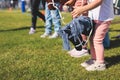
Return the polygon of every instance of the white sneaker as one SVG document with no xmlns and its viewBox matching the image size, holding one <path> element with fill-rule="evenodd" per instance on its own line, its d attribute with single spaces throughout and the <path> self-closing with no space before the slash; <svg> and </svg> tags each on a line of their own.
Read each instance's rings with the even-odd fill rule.
<svg viewBox="0 0 120 80">
<path fill-rule="evenodd" d="M 46 33 L 45 33 L 39 37 L 44 38 L 51 35 L 52 34 Z"/>
<path fill-rule="evenodd" d="M 28 7 L 27 12 L 31 12 L 31 9 L 29 8 Z"/>
<path fill-rule="evenodd" d="M 59 36 L 57 32 L 54 32 L 54 34 L 48 37 L 51 38 L 57 38 Z"/>
<path fill-rule="evenodd" d="M 82 51 L 77 51 L 76 49 L 70 53 L 71 58 L 72 57 L 76 57 L 76 58 L 88 55 L 88 50 L 84 49 L 80 50 Z"/>
<path fill-rule="evenodd" d="M 71 54 L 77 50 L 75 48 L 69 51 L 68 50 L 68 54 Z"/>
<path fill-rule="evenodd" d="M 86 70 L 89 71 L 102 71 L 106 69 L 106 64 L 104 63 L 93 62 L 95 63 L 90 65 L 91 66 L 86 67 Z"/>
<path fill-rule="evenodd" d="M 91 59 L 90 59 L 86 61 L 82 63 L 81 62 L 81 66 L 86 68 L 87 67 L 91 65 L 92 64 L 94 64 L 95 60 Z"/>
<path fill-rule="evenodd" d="M 35 29 L 34 28 L 30 28 L 29 34 L 34 34 L 35 33 Z"/>
</svg>

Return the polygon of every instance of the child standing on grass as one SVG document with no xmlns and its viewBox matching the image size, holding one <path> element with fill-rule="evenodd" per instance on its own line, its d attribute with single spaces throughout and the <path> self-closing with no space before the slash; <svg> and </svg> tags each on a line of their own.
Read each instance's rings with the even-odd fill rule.
<svg viewBox="0 0 120 80">
<path fill-rule="evenodd" d="M 60 0 L 46 0 L 45 11 L 45 22 L 46 20 L 45 27 L 45 32 L 39 37 L 44 38 L 48 37 L 52 39 L 53 38 L 57 38 L 59 36 L 58 33 L 58 32 L 61 27 L 61 17 L 59 13 Z M 54 32 L 52 35 L 52 23 L 54 26 Z"/>
<path fill-rule="evenodd" d="M 72 57 L 80 57 L 85 55 L 89 53 L 87 48 L 87 44 L 83 46 L 82 45 L 82 50 L 81 51 L 77 51 L 75 48 L 68 52 Z M 86 5 L 87 5 L 87 0 L 68 0 L 65 4 L 65 5 L 72 6 L 74 8 L 80 7 Z M 86 37 L 83 33 L 81 36 L 82 36 L 83 41 L 86 41 L 87 39 L 87 35 Z M 82 13 L 81 17 L 82 16 L 88 16 L 88 14 L 89 13 L 86 12 Z"/>
<path fill-rule="evenodd" d="M 70 13 L 72 14 L 74 18 L 78 16 L 87 11 L 89 11 L 89 17 L 96 23 L 95 26 L 95 30 L 93 36 L 91 36 L 90 41 L 90 47 L 91 59 L 88 60 L 82 63 L 81 62 L 81 66 L 85 67 L 86 70 L 89 71 L 101 70 L 105 70 L 106 69 L 106 65 L 104 59 L 104 53 L 103 40 L 107 31 L 108 31 L 110 25 L 112 20 L 113 20 L 114 15 L 113 10 L 113 0 L 89 0 L 89 4 L 84 6 L 78 7 L 77 7 Z"/>
</svg>

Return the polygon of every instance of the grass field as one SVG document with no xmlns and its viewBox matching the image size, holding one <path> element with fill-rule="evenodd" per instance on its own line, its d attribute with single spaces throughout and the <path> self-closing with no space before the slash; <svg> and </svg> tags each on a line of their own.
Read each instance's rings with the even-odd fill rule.
<svg viewBox="0 0 120 80">
<path fill-rule="evenodd" d="M 70 57 L 67 53 L 67 51 L 64 51 L 62 47 L 62 42 L 61 38 L 53 39 L 47 39 L 49 38 L 44 39 L 40 38 L 40 35 L 44 33 L 44 25 L 43 21 L 39 20 L 38 19 L 37 27 L 37 31 L 34 35 L 30 35 L 28 34 L 30 26 L 31 26 L 31 17 L 29 13 L 25 13 L 23 14 L 19 11 L 14 11 L 10 12 L 6 10 L 2 11 L 0 11 L 0 80 L 120 80 L 120 39 L 115 39 L 111 37 L 117 36 L 120 32 L 120 16 L 116 16 L 115 19 L 110 27 L 110 34 L 111 46 L 109 49 L 105 49 L 105 59 L 109 64 L 108 63 L 108 68 L 104 71 L 97 72 L 99 71 L 90 72 L 86 71 L 83 67 L 80 66 L 80 62 L 81 63 L 88 59 L 91 56 L 86 56 L 79 58 L 74 58 Z M 68 13 L 63 13 L 64 19 L 66 23 L 70 21 L 71 19 L 70 14 Z"/>
</svg>

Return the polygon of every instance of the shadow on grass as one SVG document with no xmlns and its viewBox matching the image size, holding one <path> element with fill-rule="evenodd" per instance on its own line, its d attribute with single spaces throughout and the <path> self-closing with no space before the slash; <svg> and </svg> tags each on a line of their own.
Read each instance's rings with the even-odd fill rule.
<svg viewBox="0 0 120 80">
<path fill-rule="evenodd" d="M 104 49 L 108 49 L 108 50 L 112 48 L 115 48 L 120 47 L 120 39 L 118 38 L 114 39 L 116 40 L 110 40 L 110 47 Z"/>
<path fill-rule="evenodd" d="M 114 21 L 116 22 L 112 22 L 112 24 L 120 24 L 120 21 Z"/>
<path fill-rule="evenodd" d="M 120 32 L 120 30 L 114 30 L 116 29 L 113 30 L 111 29 L 108 31 L 113 32 Z"/>
<path fill-rule="evenodd" d="M 108 67 L 107 65 L 108 68 L 113 65 L 118 64 L 120 63 L 120 55 L 114 55 L 116 56 L 106 57 L 105 56 L 105 60 L 108 62 Z M 117 54 L 119 54 L 118 52 Z"/>
<path fill-rule="evenodd" d="M 30 28 L 30 26 L 24 26 L 26 27 L 17 28 L 4 30 L 0 30 L 0 32 L 5 32 L 12 31 L 25 30 L 31 29 Z M 35 27 L 38 28 L 46 28 L 43 26 L 37 26 L 39 27 Z"/>
<path fill-rule="evenodd" d="M 115 54 L 119 54 L 119 55 L 115 55 L 110 57 L 106 57 L 105 59 L 108 63 L 108 67 L 107 65 L 108 68 L 113 65 L 118 64 L 120 63 L 120 52 Z M 114 39 L 116 40 L 112 40 L 110 41 L 111 47 L 107 49 L 109 49 L 119 47 L 120 47 L 120 39 Z"/>
<path fill-rule="evenodd" d="M 110 43 L 111 46 L 110 49 L 113 48 L 120 47 L 120 39 L 114 39 L 116 40 L 111 40 Z"/>
</svg>

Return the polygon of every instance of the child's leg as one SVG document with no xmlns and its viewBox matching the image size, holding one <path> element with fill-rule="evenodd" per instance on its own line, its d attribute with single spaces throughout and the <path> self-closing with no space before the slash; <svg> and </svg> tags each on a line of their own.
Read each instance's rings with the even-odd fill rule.
<svg viewBox="0 0 120 80">
<path fill-rule="evenodd" d="M 103 63 L 104 61 L 104 53 L 103 40 L 105 36 L 106 32 L 107 32 L 111 22 L 110 21 L 106 22 L 99 21 L 99 23 L 98 21 L 95 27 L 95 32 L 93 36 L 93 38 L 91 38 L 90 46 L 91 44 L 90 48 L 91 46 L 91 55 L 94 60 L 95 58 L 97 62 Z"/>
<path fill-rule="evenodd" d="M 96 60 L 96 56 L 94 47 L 93 42 L 93 36 L 91 36 L 90 41 L 90 50 L 91 58 L 95 60 Z"/>
<path fill-rule="evenodd" d="M 87 40 L 87 36 L 82 34 L 81 36 L 82 36 L 83 41 L 86 41 Z M 87 49 L 87 44 L 81 47 L 84 49 Z"/>
</svg>

